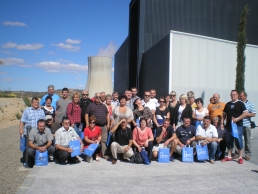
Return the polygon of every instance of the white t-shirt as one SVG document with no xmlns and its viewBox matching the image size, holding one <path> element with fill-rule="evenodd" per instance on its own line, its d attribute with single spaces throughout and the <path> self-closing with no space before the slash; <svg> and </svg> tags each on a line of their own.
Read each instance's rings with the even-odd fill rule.
<svg viewBox="0 0 258 194">
<path fill-rule="evenodd" d="M 209 128 L 205 130 L 205 129 L 203 125 L 199 125 L 196 130 L 196 136 L 206 137 L 211 138 L 218 138 L 218 135 L 217 130 L 211 123 L 209 127 Z M 200 140 L 199 143 L 200 143 L 205 140 Z"/>
<path fill-rule="evenodd" d="M 209 113 L 208 109 L 203 107 L 203 110 L 200 112 L 195 108 L 194 112 L 195 111 L 196 118 L 202 118 L 206 116 L 206 114 L 210 114 Z"/>
<path fill-rule="evenodd" d="M 151 111 L 154 110 L 156 110 L 156 106 L 155 103 L 149 100 L 146 104 L 144 101 L 142 101 L 144 106 L 148 107 Z"/>
<path fill-rule="evenodd" d="M 148 100 L 154 103 L 156 107 L 159 107 L 159 104 L 157 99 L 155 98 L 151 98 L 153 99 Z"/>
<path fill-rule="evenodd" d="M 182 123 L 181 117 L 182 113 L 186 106 L 184 107 L 180 105 L 178 111 L 178 122 L 181 122 Z"/>
</svg>

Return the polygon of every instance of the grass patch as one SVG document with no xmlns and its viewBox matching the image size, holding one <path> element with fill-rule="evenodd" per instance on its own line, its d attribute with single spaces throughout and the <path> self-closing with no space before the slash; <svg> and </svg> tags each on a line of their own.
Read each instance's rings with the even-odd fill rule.
<svg viewBox="0 0 258 194">
<path fill-rule="evenodd" d="M 20 120 L 22 115 L 21 114 L 17 112 L 15 115 L 18 121 L 19 120 Z"/>
</svg>

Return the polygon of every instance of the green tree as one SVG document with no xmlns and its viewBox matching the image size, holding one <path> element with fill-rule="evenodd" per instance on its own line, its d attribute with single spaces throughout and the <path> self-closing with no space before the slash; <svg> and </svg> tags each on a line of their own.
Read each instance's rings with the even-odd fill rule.
<svg viewBox="0 0 258 194">
<path fill-rule="evenodd" d="M 237 60 L 236 75 L 235 88 L 238 92 L 243 91 L 245 91 L 245 58 L 246 60 L 245 53 L 246 44 L 247 42 L 246 33 L 247 15 L 249 11 L 248 9 L 248 5 L 245 5 L 245 6 L 242 12 L 238 29 L 238 34 L 237 53 Z"/>
</svg>

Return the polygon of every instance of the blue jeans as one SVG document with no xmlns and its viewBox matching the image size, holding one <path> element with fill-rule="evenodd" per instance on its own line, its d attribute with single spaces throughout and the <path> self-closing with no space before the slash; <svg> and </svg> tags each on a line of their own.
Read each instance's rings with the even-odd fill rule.
<svg viewBox="0 0 258 194">
<path fill-rule="evenodd" d="M 209 159 L 211 160 L 215 160 L 215 156 L 217 149 L 217 142 L 212 142 L 207 145 L 209 153 Z"/>
<path fill-rule="evenodd" d="M 79 136 L 79 129 L 80 123 L 75 123 L 74 125 L 74 129 Z"/>
<path fill-rule="evenodd" d="M 243 126 L 237 126 L 238 128 L 238 132 L 239 138 L 234 138 L 232 135 L 232 130 L 231 126 L 226 126 L 226 144 L 228 149 L 232 149 L 234 146 L 234 141 L 235 139 L 236 147 L 240 150 L 244 149 L 243 148 L 243 142 L 242 138 L 243 132 Z"/>
</svg>

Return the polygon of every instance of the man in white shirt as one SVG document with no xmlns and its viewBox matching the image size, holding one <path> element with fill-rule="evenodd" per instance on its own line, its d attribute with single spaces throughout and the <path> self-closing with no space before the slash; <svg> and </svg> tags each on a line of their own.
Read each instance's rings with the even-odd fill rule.
<svg viewBox="0 0 258 194">
<path fill-rule="evenodd" d="M 155 106 L 158 107 L 159 107 L 158 99 L 154 98 L 156 97 L 156 90 L 155 89 L 151 89 L 150 92 L 150 98 L 151 96 L 150 101 L 154 102 Z"/>
<path fill-rule="evenodd" d="M 150 91 L 145 91 L 144 96 L 144 100 L 142 102 L 144 106 L 148 107 L 151 111 L 154 116 L 156 110 L 156 106 L 154 102 L 150 101 Z"/>
<path fill-rule="evenodd" d="M 208 149 L 209 153 L 209 160 L 211 164 L 214 164 L 215 162 L 215 156 L 217 149 L 217 143 L 218 135 L 217 130 L 212 124 L 211 126 L 211 121 L 209 116 L 205 116 L 203 119 L 203 124 L 198 126 L 196 130 L 196 139 L 203 146 L 207 144 Z"/>
</svg>

